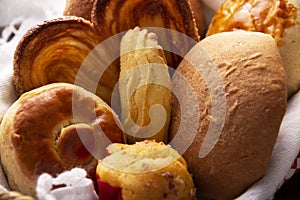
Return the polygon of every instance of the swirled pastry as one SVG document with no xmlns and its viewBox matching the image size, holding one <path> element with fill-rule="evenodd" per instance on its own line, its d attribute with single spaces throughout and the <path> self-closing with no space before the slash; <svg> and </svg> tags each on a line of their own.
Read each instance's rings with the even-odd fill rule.
<svg viewBox="0 0 300 200">
<path fill-rule="evenodd" d="M 126 133 L 127 142 L 134 143 L 137 141 L 147 139 L 153 139 L 167 143 L 171 108 L 171 82 L 164 52 L 157 42 L 157 36 L 153 33 L 149 32 L 145 29 L 142 30 L 138 27 L 137 27 L 128 31 L 121 40 L 121 64 L 119 88 L 121 107 L 121 117 L 123 126 Z"/>
<path fill-rule="evenodd" d="M 116 116 L 111 108 L 103 101 L 100 98 L 78 86 L 66 83 L 55 83 L 46 85 L 23 94 L 9 109 L 6 113 L 1 124 L 0 139 L 1 161 L 9 182 L 11 189 L 34 196 L 36 183 L 38 176 L 45 172 L 55 176 L 63 171 L 78 167 L 85 169 L 87 171 L 90 178 L 95 179 L 95 171 L 97 163 L 96 157 L 101 156 L 100 153 L 112 142 L 117 142 L 124 143 L 124 137 Z"/>
<path fill-rule="evenodd" d="M 91 13 L 93 5 L 93 4 L 95 0 L 67 0 L 66 3 L 63 14 L 69 16 L 75 16 L 84 18 L 88 20 L 91 20 Z"/>
<path fill-rule="evenodd" d="M 108 0 L 104 1 L 100 0 L 96 0 L 93 8 L 91 20 L 103 35 L 106 35 L 107 38 L 113 35 L 132 29 L 137 26 L 142 27 L 158 27 L 179 32 L 191 38 L 191 40 L 199 41 L 199 37 L 194 16 L 191 10 L 191 3 L 187 0 L 127 0 L 123 1 L 119 0 Z M 187 52 L 191 47 L 192 44 L 177 35 L 173 33 L 161 31 L 154 31 L 159 37 L 160 43 L 164 49 L 168 48 L 171 49 L 176 45 L 181 44 L 180 48 L 175 49 L 183 54 Z M 182 58 L 178 56 L 167 53 L 166 55 L 169 66 L 176 68 Z"/>
<path fill-rule="evenodd" d="M 176 150 L 165 144 L 152 141 L 143 141 L 132 145 L 116 144 L 112 144 L 107 147 L 109 155 L 100 161 L 97 167 L 97 177 L 100 199 L 105 199 L 114 200 L 118 199 L 129 200 L 159 200 L 163 199 L 170 200 L 191 200 L 196 199 L 195 193 L 195 189 L 192 177 L 188 171 L 185 160 L 180 156 Z"/>
<path fill-rule="evenodd" d="M 92 51 L 103 39 L 99 33 L 95 30 L 90 22 L 82 18 L 74 17 L 64 17 L 44 22 L 34 27 L 26 33 L 16 48 L 14 59 L 14 73 L 13 78 L 16 89 L 19 95 L 30 90 L 49 83 L 60 82 L 72 83 L 77 82 L 76 84 L 81 86 L 88 90 L 92 90 L 105 101 L 110 104 L 110 99 L 113 88 L 118 79 L 119 71 L 118 66 L 113 66 L 102 69 L 100 64 L 105 56 L 100 55 L 96 58 L 88 57 L 89 59 L 85 60 Z M 104 70 L 103 76 L 98 77 L 96 72 L 100 70 Z M 94 87 L 96 89 L 90 89 Z"/>
</svg>

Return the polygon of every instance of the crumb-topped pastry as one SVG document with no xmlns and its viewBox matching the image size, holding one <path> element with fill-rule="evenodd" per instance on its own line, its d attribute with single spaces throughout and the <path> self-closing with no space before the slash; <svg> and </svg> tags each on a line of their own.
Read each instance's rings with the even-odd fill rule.
<svg viewBox="0 0 300 200">
<path fill-rule="evenodd" d="M 132 145 L 120 144 L 111 144 L 107 149 L 109 155 L 98 163 L 97 170 L 97 174 L 99 193 L 100 199 L 104 200 L 108 199 L 137 200 L 155 200 L 159 199 L 182 200 L 195 199 L 195 190 L 193 181 L 190 173 L 188 172 L 186 162 L 177 152 L 177 151 L 161 142 L 147 141 L 139 142 Z"/>
</svg>

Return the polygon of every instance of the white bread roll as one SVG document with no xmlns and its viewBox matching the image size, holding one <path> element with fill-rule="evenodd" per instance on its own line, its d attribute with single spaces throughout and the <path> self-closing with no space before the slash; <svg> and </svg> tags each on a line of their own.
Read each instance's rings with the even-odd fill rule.
<svg viewBox="0 0 300 200">
<path fill-rule="evenodd" d="M 193 141 L 183 155 L 193 176 L 199 197 L 207 197 L 215 199 L 233 199 L 246 190 L 249 186 L 262 177 L 268 165 L 282 119 L 285 112 L 287 100 L 287 94 L 286 79 L 279 52 L 274 39 L 266 34 L 257 32 L 235 31 L 221 33 L 210 36 L 201 41 L 185 56 L 185 60 L 180 63 L 172 80 L 174 93 L 182 95 L 176 98 L 184 100 L 174 101 L 172 106 L 171 123 L 171 139 L 178 136 L 178 129 L 183 130 L 183 136 L 180 144 L 188 143 L 187 139 L 191 134 L 188 127 L 180 127 L 180 123 L 185 120 L 185 116 L 191 115 L 190 120 L 194 124 L 198 124 L 197 132 Z M 213 63 L 218 73 L 216 77 L 206 77 L 201 72 L 201 76 L 195 67 L 201 67 L 208 72 L 208 75 L 213 74 Z M 214 84 L 218 77 L 222 80 L 223 84 L 208 88 L 207 80 Z M 182 76 L 189 83 L 194 93 L 188 94 L 186 85 L 181 82 Z M 212 149 L 201 155 L 200 147 L 207 147 L 208 143 L 212 144 Z M 195 105 L 199 106 L 199 120 L 195 122 Z M 208 130 L 212 126 L 221 128 L 219 134 L 217 128 L 212 131 L 213 135 L 208 135 Z M 222 122 L 222 113 L 214 116 L 213 107 L 215 111 L 224 110 L 224 119 Z M 213 97 L 217 97 L 217 103 L 213 103 Z M 219 101 L 223 95 L 225 102 Z M 192 98 L 195 96 L 197 102 Z M 180 110 L 180 106 L 185 108 Z"/>
</svg>

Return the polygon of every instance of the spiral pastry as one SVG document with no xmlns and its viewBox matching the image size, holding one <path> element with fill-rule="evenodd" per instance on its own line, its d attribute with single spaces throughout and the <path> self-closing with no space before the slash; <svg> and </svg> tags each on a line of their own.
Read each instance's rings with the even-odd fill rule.
<svg viewBox="0 0 300 200">
<path fill-rule="evenodd" d="M 13 78 L 17 93 L 20 95 L 25 92 L 49 83 L 60 82 L 73 83 L 78 76 L 78 72 L 83 62 L 92 50 L 102 41 L 102 37 L 93 27 L 91 23 L 82 18 L 74 17 L 64 17 L 45 22 L 33 28 L 26 33 L 18 45 L 15 52 L 14 59 L 14 73 Z M 115 67 L 108 67 L 98 83 L 99 77 L 93 77 L 93 72 L 99 70 L 99 62 L 101 62 L 101 56 L 94 59 L 90 59 L 89 64 L 85 65 L 86 70 L 80 74 L 80 85 L 89 91 L 91 85 L 97 85 L 97 90 L 93 91 L 105 101 L 109 103 L 112 89 L 117 81 L 119 70 Z"/>
<path fill-rule="evenodd" d="M 188 36 L 195 41 L 199 41 L 199 37 L 193 13 L 191 10 L 191 5 L 189 1 L 185 0 L 128 0 L 124 1 L 118 0 L 95 0 L 92 13 L 91 20 L 103 35 L 107 37 L 129 30 L 137 26 L 142 27 L 159 27 L 177 31 Z M 181 43 L 182 46 L 175 50 L 187 52 L 191 48 L 191 44 L 187 41 L 183 41 L 183 39 L 176 34 L 171 34 L 167 32 L 160 33 L 152 30 L 151 31 L 157 34 L 160 39 L 159 42 L 163 47 L 165 49 L 169 49 Z M 166 54 L 169 66 L 176 68 L 181 59 L 174 55 Z"/>
<path fill-rule="evenodd" d="M 39 175 L 45 172 L 55 176 L 63 171 L 78 167 L 85 169 L 90 177 L 95 180 L 95 172 L 98 156 L 101 156 L 106 146 L 112 142 L 117 142 L 124 143 L 123 131 L 119 128 L 120 124 L 113 111 L 105 102 L 95 95 L 78 86 L 66 83 L 52 83 L 30 91 L 22 95 L 9 109 L 5 115 L 1 124 L 0 139 L 1 160 L 8 179 L 9 185 L 12 189 L 35 197 L 35 188 L 37 179 Z"/>
</svg>

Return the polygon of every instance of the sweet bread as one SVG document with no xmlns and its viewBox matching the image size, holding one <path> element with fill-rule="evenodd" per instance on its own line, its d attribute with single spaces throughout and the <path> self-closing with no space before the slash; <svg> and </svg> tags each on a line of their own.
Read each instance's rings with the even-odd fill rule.
<svg viewBox="0 0 300 200">
<path fill-rule="evenodd" d="M 97 162 L 97 158 L 104 150 L 107 145 L 113 142 L 124 143 L 124 135 L 120 128 L 120 123 L 113 111 L 105 102 L 95 95 L 78 86 L 66 83 L 54 83 L 46 85 L 23 94 L 9 109 L 5 114 L 1 124 L 0 135 L 0 145 L 2 165 L 7 176 L 10 188 L 16 190 L 28 195 L 35 196 L 35 188 L 37 179 L 39 175 L 45 172 L 55 176 L 63 171 L 78 167 L 85 169 L 88 173 L 89 177 L 95 180 L 95 173 Z"/>
<path fill-rule="evenodd" d="M 199 197 L 211 199 L 234 199 L 263 176 L 268 166 L 272 152 L 286 108 L 287 96 L 286 78 L 280 55 L 274 39 L 269 35 L 258 32 L 249 32 L 241 31 L 224 32 L 208 36 L 192 48 L 178 67 L 172 78 L 173 91 L 177 94 L 178 101 L 174 101 L 172 108 L 172 118 L 170 128 L 171 139 L 178 137 L 176 145 L 172 143 L 175 149 L 188 143 L 187 139 L 191 138 L 192 142 L 183 155 L 193 176 Z M 187 120 L 195 129 L 183 125 Z M 188 86 L 191 87 L 191 93 L 187 92 Z M 183 80 L 186 80 L 188 84 L 184 84 Z M 194 133 L 188 130 L 195 130 Z"/>
<path fill-rule="evenodd" d="M 129 30 L 123 37 L 121 41 L 120 74 L 119 88 L 121 107 L 121 120 L 125 130 L 126 136 L 126 142 L 131 143 L 146 139 L 153 139 L 167 143 L 171 108 L 171 82 L 167 64 L 162 47 L 158 45 L 157 37 L 154 33 L 150 33 L 145 29 L 141 29 L 137 26 L 136 28 Z"/>
<path fill-rule="evenodd" d="M 112 144 L 107 148 L 109 155 L 105 158 L 99 161 L 97 168 L 97 176 L 100 199 L 147 200 L 155 200 L 159 199 L 174 200 L 187 200 L 196 199 L 194 186 L 192 177 L 188 171 L 185 160 L 173 149 L 165 144 L 152 141 L 143 141 L 132 145 L 116 144 Z"/>
</svg>

